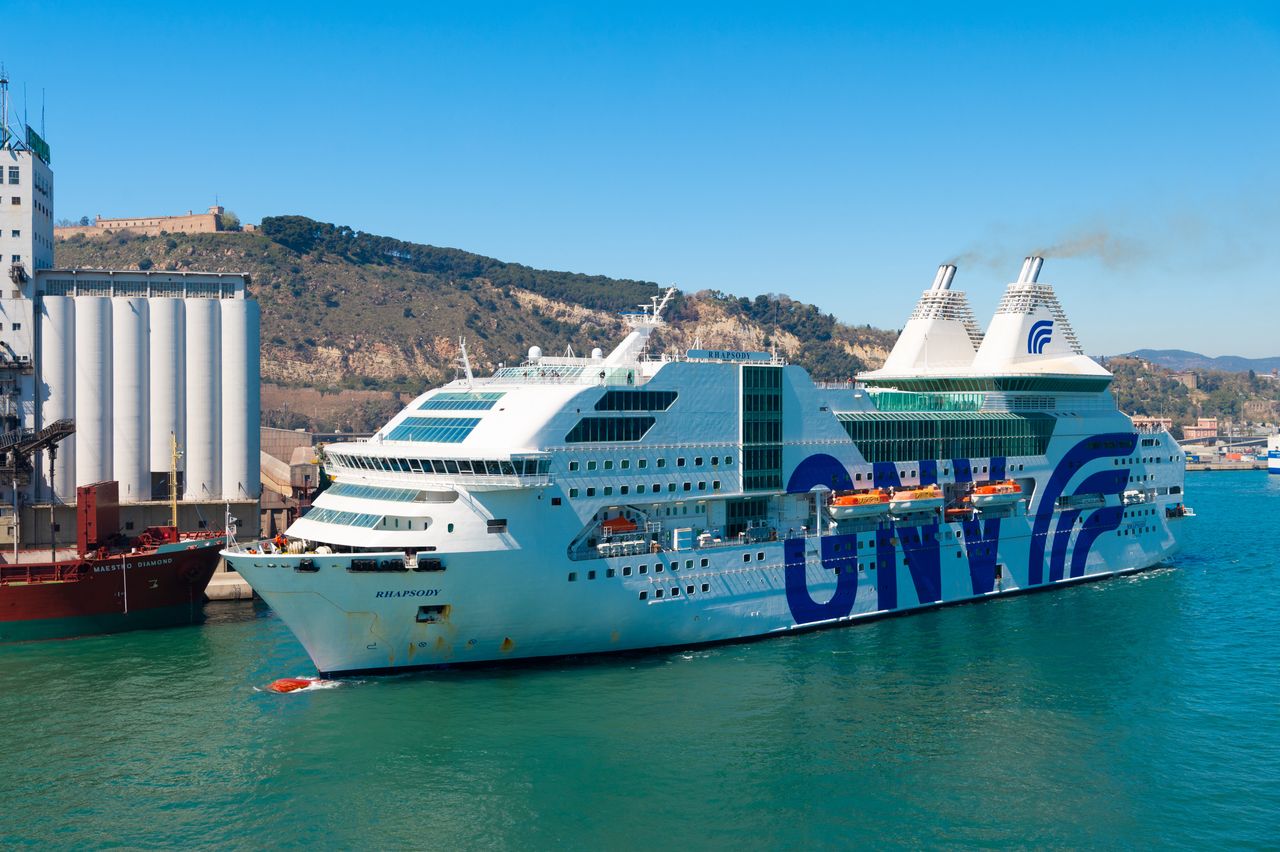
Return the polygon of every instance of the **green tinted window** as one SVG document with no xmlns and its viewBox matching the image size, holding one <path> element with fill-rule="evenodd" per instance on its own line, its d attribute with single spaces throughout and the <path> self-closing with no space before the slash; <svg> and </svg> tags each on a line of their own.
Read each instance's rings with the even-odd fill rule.
<svg viewBox="0 0 1280 852">
<path fill-rule="evenodd" d="M 782 480 L 781 460 L 782 424 L 782 368 L 774 366 L 745 366 L 741 367 L 741 409 L 742 473 L 744 490 L 775 490 L 781 488 Z"/>
<path fill-rule="evenodd" d="M 891 462 L 936 459 L 1045 455 L 1056 421 L 1051 415 L 1032 413 L 1024 414 L 1005 412 L 895 414 L 884 412 L 837 413 L 838 419 L 868 462 Z"/>
</svg>

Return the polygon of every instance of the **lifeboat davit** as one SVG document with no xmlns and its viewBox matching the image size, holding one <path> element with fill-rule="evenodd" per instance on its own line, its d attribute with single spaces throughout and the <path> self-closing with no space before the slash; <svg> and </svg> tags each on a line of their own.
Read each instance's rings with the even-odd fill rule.
<svg viewBox="0 0 1280 852">
<path fill-rule="evenodd" d="M 889 497 L 889 507 L 896 514 L 934 510 L 942 506 L 944 502 L 942 489 L 935 484 L 918 488 L 898 490 Z"/>
<path fill-rule="evenodd" d="M 984 483 L 976 486 L 968 497 L 970 504 L 977 508 L 1014 503 L 1023 498 L 1021 486 L 1013 480 L 1004 480 L 1004 481 Z"/>
<path fill-rule="evenodd" d="M 880 489 L 870 490 L 835 495 L 828 507 L 828 511 L 834 519 L 843 519 L 881 514 L 888 512 L 890 499 L 888 493 Z"/>
</svg>

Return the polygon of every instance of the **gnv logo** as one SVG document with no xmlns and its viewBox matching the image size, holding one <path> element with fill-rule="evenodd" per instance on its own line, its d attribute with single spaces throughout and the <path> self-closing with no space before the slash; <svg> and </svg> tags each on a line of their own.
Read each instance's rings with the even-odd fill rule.
<svg viewBox="0 0 1280 852">
<path fill-rule="evenodd" d="M 1041 354 L 1052 339 L 1053 329 L 1053 320 L 1041 320 L 1033 324 L 1028 335 L 1027 350 L 1028 354 Z"/>
</svg>

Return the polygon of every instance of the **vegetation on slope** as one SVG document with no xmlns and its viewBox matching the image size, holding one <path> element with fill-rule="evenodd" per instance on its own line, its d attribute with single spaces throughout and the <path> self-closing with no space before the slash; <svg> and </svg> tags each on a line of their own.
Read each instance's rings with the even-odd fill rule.
<svg viewBox="0 0 1280 852">
<path fill-rule="evenodd" d="M 1200 416 L 1214 416 L 1238 422 L 1253 420 L 1273 421 L 1274 417 L 1248 417 L 1244 407 L 1250 402 L 1268 402 L 1280 404 L 1280 382 L 1250 372 L 1244 373 L 1210 370 L 1196 371 L 1197 387 L 1193 390 L 1176 380 L 1173 371 L 1131 356 L 1118 356 L 1106 360 L 1105 365 L 1115 376 L 1111 389 L 1121 410 L 1131 414 L 1172 418 L 1177 428 L 1192 422 Z"/>
<path fill-rule="evenodd" d="M 57 264 L 63 267 L 246 272 L 262 308 L 262 369 L 264 382 L 336 392 L 342 389 L 390 390 L 385 406 L 365 403 L 359 423 L 320 422 L 306 411 L 263 411 L 275 425 L 363 429 L 375 425 L 385 410 L 394 410 L 397 395 L 412 395 L 455 376 L 459 336 L 464 336 L 477 373 L 520 361 L 531 345 L 552 353 L 613 347 L 625 332 L 617 312 L 647 301 L 661 289 L 649 282 L 531 269 L 458 250 L 410 243 L 295 216 L 265 218 L 260 232 L 148 236 L 121 234 L 105 238 L 76 237 L 57 243 Z M 817 379 L 843 379 L 882 362 L 895 333 L 844 325 L 813 307 L 778 294 L 740 299 L 714 291 L 679 296 L 669 310 L 670 325 L 656 340 L 658 348 L 681 350 L 698 341 L 713 348 L 777 348 L 781 354 L 809 369 Z"/>
</svg>

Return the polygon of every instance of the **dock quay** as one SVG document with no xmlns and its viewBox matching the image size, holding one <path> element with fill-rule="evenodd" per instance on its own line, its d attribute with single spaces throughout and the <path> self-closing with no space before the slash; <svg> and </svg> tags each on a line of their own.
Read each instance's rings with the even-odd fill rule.
<svg viewBox="0 0 1280 852">
<path fill-rule="evenodd" d="M 1253 470 L 1266 470 L 1267 464 L 1265 459 L 1254 460 L 1199 462 L 1187 462 L 1186 467 L 1187 472 L 1200 471 L 1230 471 Z"/>
<path fill-rule="evenodd" d="M 238 572 L 226 569 L 224 562 L 213 575 L 205 591 L 206 597 L 211 601 L 229 601 L 250 600 L 253 596 L 253 591 L 249 584 Z"/>
</svg>

